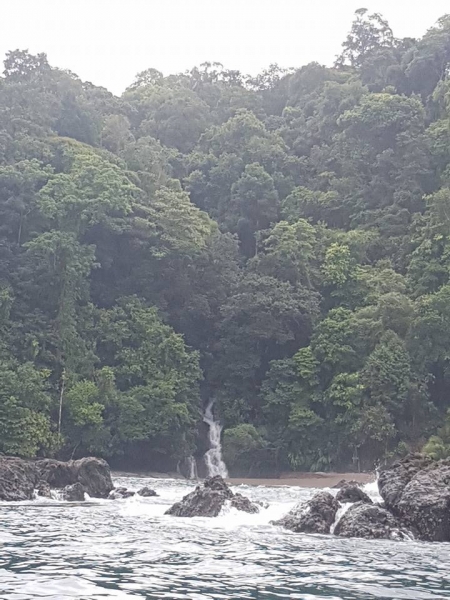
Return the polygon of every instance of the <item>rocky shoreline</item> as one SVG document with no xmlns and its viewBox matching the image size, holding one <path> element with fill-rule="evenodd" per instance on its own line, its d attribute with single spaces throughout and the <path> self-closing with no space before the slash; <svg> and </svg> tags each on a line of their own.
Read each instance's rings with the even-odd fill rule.
<svg viewBox="0 0 450 600">
<path fill-rule="evenodd" d="M 336 496 L 326 490 L 316 493 L 309 501 L 298 504 L 284 517 L 272 523 L 295 532 L 330 534 L 342 537 L 354 537 L 398 540 L 413 539 L 450 542 L 450 461 L 434 461 L 423 454 L 413 454 L 383 469 L 379 475 L 378 486 L 383 502 L 376 503 L 362 490 L 357 481 L 339 482 Z M 231 507 L 248 512 L 258 512 L 260 508 L 242 495 L 233 493 L 221 477 L 215 477 L 207 480 L 169 509 L 166 514 L 185 517 L 200 516 L 212 517 L 218 515 L 227 501 Z"/>
<path fill-rule="evenodd" d="M 51 497 L 51 490 L 60 490 L 63 499 L 72 500 L 84 500 L 85 493 L 94 498 L 106 498 L 114 488 L 108 463 L 101 459 L 90 457 L 65 462 L 52 459 L 44 459 L 34 461 L 11 457 L 0 457 L 0 501 L 14 501 L 33 500 L 36 496 Z"/>
<path fill-rule="evenodd" d="M 379 474 L 378 487 L 383 502 L 374 502 L 363 490 L 359 481 L 340 481 L 335 487 L 340 488 L 336 492 L 321 490 L 310 499 L 295 506 L 286 516 L 272 523 L 295 532 L 330 534 L 342 537 L 355 537 L 398 540 L 415 538 L 420 540 L 450 542 L 450 460 L 435 461 L 423 454 L 412 454 L 383 469 Z M 146 486 L 135 492 L 122 487 L 114 488 L 108 463 L 104 460 L 91 457 L 65 462 L 49 459 L 31 461 L 10 457 L 0 457 L 0 501 L 32 500 L 38 497 L 52 497 L 52 490 L 58 490 L 60 499 L 71 501 L 83 501 L 86 495 L 93 498 L 124 499 L 136 494 L 146 497 L 156 496 L 155 492 Z M 257 513 L 262 507 L 239 493 L 234 493 L 219 475 L 205 481 L 166 511 L 167 515 L 186 517 L 217 517 L 226 504 L 235 509 L 250 513 Z"/>
<path fill-rule="evenodd" d="M 316 533 L 329 533 L 342 537 L 357 537 L 373 539 L 387 539 L 400 540 L 413 538 L 428 541 L 450 542 L 450 461 L 446 460 L 437 462 L 422 454 L 413 454 L 383 469 L 379 474 L 378 485 L 383 502 L 375 503 L 353 482 L 343 485 L 336 496 L 328 492 L 319 492 L 308 502 L 297 505 L 285 517 L 273 523 L 295 532 Z"/>
</svg>

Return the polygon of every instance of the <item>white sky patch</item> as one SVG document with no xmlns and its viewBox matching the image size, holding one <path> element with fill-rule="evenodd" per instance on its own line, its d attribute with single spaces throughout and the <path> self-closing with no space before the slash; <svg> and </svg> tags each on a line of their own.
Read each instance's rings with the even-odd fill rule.
<svg viewBox="0 0 450 600">
<path fill-rule="evenodd" d="M 298 67 L 313 61 L 331 66 L 347 34 L 356 9 L 365 6 L 372 12 L 380 12 L 387 18 L 397 37 L 419 37 L 450 9 L 449 0 L 321 0 L 314 2 L 306 0 L 0 0 L 0 53 L 3 57 L 8 50 L 27 49 L 33 53 L 46 52 L 52 65 L 72 70 L 83 79 L 108 88 L 115 93 L 121 93 L 133 80 L 136 73 L 150 67 L 156 68 L 166 74 L 182 72 L 205 61 L 220 61 L 226 67 L 254 75 L 273 63 L 286 67 Z"/>
</svg>

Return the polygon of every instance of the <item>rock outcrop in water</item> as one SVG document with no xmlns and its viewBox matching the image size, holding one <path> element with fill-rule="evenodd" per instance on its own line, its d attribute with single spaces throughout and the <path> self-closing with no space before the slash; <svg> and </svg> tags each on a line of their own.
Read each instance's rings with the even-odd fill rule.
<svg viewBox="0 0 450 600">
<path fill-rule="evenodd" d="M 339 489 L 346 486 L 351 485 L 359 486 L 357 485 L 359 485 L 357 481 L 356 480 L 352 480 L 342 479 L 332 487 L 334 488 L 332 489 Z"/>
<path fill-rule="evenodd" d="M 361 502 L 369 504 L 372 504 L 372 500 L 370 498 L 358 485 L 350 483 L 341 487 L 335 498 L 338 502 L 343 503 L 352 503 Z"/>
<path fill-rule="evenodd" d="M 312 499 L 304 503 L 301 503 L 296 506 L 283 518 L 272 523 L 295 532 L 328 534 L 334 521 L 339 508 L 339 504 L 333 496 L 328 492 L 320 492 L 314 495 Z"/>
<path fill-rule="evenodd" d="M 125 499 L 131 497 L 135 495 L 135 492 L 127 489 L 126 487 L 117 487 L 119 488 L 115 488 L 108 494 L 108 499 L 114 500 L 121 499 Z"/>
<path fill-rule="evenodd" d="M 298 505 L 284 517 L 275 523 L 296 532 L 315 533 L 333 533 L 338 536 L 347 537 L 359 537 L 375 539 L 409 539 L 413 537 L 429 541 L 450 541 L 450 460 L 433 461 L 430 457 L 420 454 L 412 454 L 383 469 L 379 476 L 378 485 L 380 493 L 384 501 L 382 505 L 373 503 L 369 496 L 357 485 L 340 482 L 340 488 L 335 498 L 327 492 L 320 492 L 309 501 Z M 349 503 L 353 504 L 347 510 L 343 507 Z"/>
<path fill-rule="evenodd" d="M 395 463 L 381 472 L 378 483 L 380 492 L 387 508 L 406 525 L 415 529 L 421 539 L 431 541 L 450 541 L 450 460 L 436 462 L 426 456 L 419 454 L 415 454 Z"/>
<path fill-rule="evenodd" d="M 62 494 L 62 499 L 69 501 L 84 501 L 85 497 L 85 493 L 83 485 L 78 482 L 67 486 L 63 489 Z"/>
<path fill-rule="evenodd" d="M 133 496 L 137 494 L 138 495 L 144 497 L 153 497 L 159 495 L 155 491 L 146 486 L 137 491 L 137 492 L 129 490 L 125 487 L 121 487 L 115 488 L 108 494 L 108 499 L 114 500 L 121 499 L 125 499 Z"/>
<path fill-rule="evenodd" d="M 36 468 L 34 463 L 17 458 L 4 457 L 0 457 L 0 500 L 7 501 L 14 501 L 31 500 L 34 496 L 34 490 L 37 486 L 41 478 Z"/>
<path fill-rule="evenodd" d="M 28 461 L 23 459 L 11 457 L 0 457 L 0 500 L 9 501 L 31 500 L 34 496 L 34 491 L 37 487 L 38 495 L 49 497 L 49 488 L 63 489 L 78 483 L 78 498 L 80 489 L 87 493 L 92 497 L 106 498 L 113 487 L 109 466 L 104 460 L 91 457 L 65 462 L 49 459 L 34 461 Z"/>
<path fill-rule="evenodd" d="M 146 497 L 155 497 L 159 495 L 155 491 L 150 488 L 146 486 L 137 491 L 137 493 L 139 496 Z"/>
<path fill-rule="evenodd" d="M 399 520 L 386 510 L 376 505 L 363 502 L 357 502 L 351 506 L 338 522 L 334 530 L 334 534 L 343 537 L 351 537 L 375 539 L 391 539 L 393 540 L 406 539 L 410 537 L 409 533 L 403 528 Z"/>
<path fill-rule="evenodd" d="M 42 481 L 37 485 L 36 490 L 37 497 L 52 498 L 51 488 L 47 482 Z"/>
<path fill-rule="evenodd" d="M 61 489 L 79 482 L 83 487 L 85 492 L 91 497 L 106 498 L 113 487 L 111 478 L 109 465 L 105 460 L 92 457 L 87 457 L 77 460 L 72 460 L 65 462 L 49 459 L 38 460 L 34 464 L 40 476 L 40 479 L 49 483 L 50 487 Z"/>
<path fill-rule="evenodd" d="M 180 501 L 167 510 L 165 514 L 183 517 L 217 517 L 227 501 L 236 509 L 249 513 L 255 513 L 259 512 L 259 507 L 247 498 L 238 493 L 235 495 L 219 475 L 206 479 L 203 484 L 196 487 L 194 491 L 187 495 Z"/>
</svg>

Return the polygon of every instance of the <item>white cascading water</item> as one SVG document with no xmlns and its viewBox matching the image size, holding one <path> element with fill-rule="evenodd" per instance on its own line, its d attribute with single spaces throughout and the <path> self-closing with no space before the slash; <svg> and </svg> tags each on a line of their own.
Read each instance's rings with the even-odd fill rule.
<svg viewBox="0 0 450 600">
<path fill-rule="evenodd" d="M 205 453 L 204 458 L 208 476 L 213 477 L 211 476 L 219 475 L 224 478 L 228 478 L 228 473 L 226 465 L 222 458 L 221 435 L 222 427 L 218 422 L 214 420 L 213 410 L 214 401 L 211 401 L 206 408 L 203 420 L 209 427 L 209 435 L 210 449 Z"/>
<path fill-rule="evenodd" d="M 352 505 L 352 503 L 343 503 L 336 513 L 335 520 L 330 529 L 330 534 L 334 534 L 335 529 L 339 522 Z"/>
<path fill-rule="evenodd" d="M 197 469 L 197 465 L 196 460 L 191 454 L 187 459 L 189 467 L 189 479 L 191 480 L 198 479 Z"/>
</svg>

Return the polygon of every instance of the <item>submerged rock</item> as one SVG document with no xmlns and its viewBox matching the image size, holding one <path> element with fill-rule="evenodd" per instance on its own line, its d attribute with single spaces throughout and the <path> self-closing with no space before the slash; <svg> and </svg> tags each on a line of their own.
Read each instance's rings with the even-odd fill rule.
<svg viewBox="0 0 450 600">
<path fill-rule="evenodd" d="M 273 524 L 278 525 L 295 532 L 314 533 L 328 534 L 334 521 L 339 508 L 339 504 L 329 492 L 318 492 L 309 501 L 299 504 L 280 520 L 272 522 Z"/>
<path fill-rule="evenodd" d="M 234 494 L 224 481 L 219 475 L 211 478 L 207 478 L 202 485 L 197 486 L 194 491 L 187 495 L 180 501 L 167 510 L 165 514 L 183 517 L 193 517 L 197 516 L 206 517 L 217 517 L 228 500 L 233 508 L 250 513 L 255 513 L 259 512 L 259 507 L 248 499 L 240 494 Z"/>
<path fill-rule="evenodd" d="M 402 523 L 386 510 L 376 505 L 363 502 L 358 502 L 350 507 L 338 522 L 334 530 L 334 534 L 341 537 L 353 537 L 375 539 L 408 539 L 412 536 L 402 527 Z"/>
<path fill-rule="evenodd" d="M 118 499 L 122 499 L 131 497 L 135 495 L 135 492 L 127 489 L 128 488 L 122 487 L 117 487 L 119 488 L 115 488 L 109 493 L 108 498 L 113 500 Z"/>
<path fill-rule="evenodd" d="M 67 501 L 85 501 L 85 492 L 84 488 L 82 484 L 78 482 L 74 484 L 66 486 L 62 492 L 62 498 Z"/>
<path fill-rule="evenodd" d="M 371 499 L 358 485 L 348 484 L 340 489 L 336 496 L 336 500 L 342 503 L 350 503 L 363 502 L 369 504 L 373 504 Z"/>
<path fill-rule="evenodd" d="M 137 491 L 137 494 L 143 497 L 154 497 L 159 495 L 155 492 L 155 491 L 150 488 L 146 486 Z"/>
<path fill-rule="evenodd" d="M 382 471 L 379 478 L 379 490 L 387 508 L 407 526 L 416 529 L 419 537 L 424 540 L 433 541 L 450 541 L 450 463 L 446 461 L 436 462 L 424 455 L 417 454 L 411 455 L 387 468 Z"/>
</svg>

